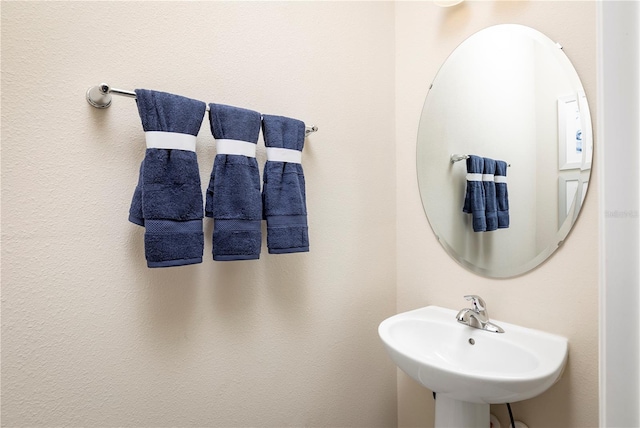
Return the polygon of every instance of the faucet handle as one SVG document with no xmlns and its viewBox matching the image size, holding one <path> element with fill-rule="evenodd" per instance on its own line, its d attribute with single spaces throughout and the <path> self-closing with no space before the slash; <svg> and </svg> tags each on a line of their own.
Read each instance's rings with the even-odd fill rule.
<svg viewBox="0 0 640 428">
<path fill-rule="evenodd" d="M 486 305 L 484 301 L 480 296 L 474 295 L 466 295 L 463 297 L 467 300 L 471 301 L 472 303 L 473 310 L 477 313 L 482 313 L 486 314 L 487 310 L 486 309 Z"/>
</svg>

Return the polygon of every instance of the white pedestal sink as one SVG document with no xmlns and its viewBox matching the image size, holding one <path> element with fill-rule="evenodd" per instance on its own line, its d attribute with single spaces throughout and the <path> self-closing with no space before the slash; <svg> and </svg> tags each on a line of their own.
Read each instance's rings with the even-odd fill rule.
<svg viewBox="0 0 640 428">
<path fill-rule="evenodd" d="M 545 391 L 559 379 L 565 366 L 568 353 L 568 341 L 563 337 L 494 320 L 490 320 L 504 329 L 505 333 L 496 333 L 469 327 L 456 321 L 456 311 L 435 306 L 430 306 L 396 315 L 383 321 L 377 329 L 387 351 L 397 366 L 415 380 L 436 393 L 436 408 L 435 427 L 486 427 L 490 425 L 489 405 L 519 401 L 534 397 Z"/>
</svg>

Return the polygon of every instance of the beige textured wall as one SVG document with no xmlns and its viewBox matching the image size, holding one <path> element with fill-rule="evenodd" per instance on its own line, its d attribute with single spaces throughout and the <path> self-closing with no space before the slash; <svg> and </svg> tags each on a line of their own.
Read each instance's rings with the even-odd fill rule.
<svg viewBox="0 0 640 428">
<path fill-rule="evenodd" d="M 583 211 L 569 238 L 553 257 L 534 271 L 514 279 L 493 280 L 480 277 L 461 268 L 438 244 L 425 217 L 418 192 L 415 165 L 415 143 L 421 109 L 430 84 L 446 56 L 464 39 L 483 28 L 500 23 L 516 23 L 531 26 L 562 44 L 565 52 L 576 68 L 583 82 L 594 119 L 596 112 L 596 67 L 595 2 L 542 2 L 538 1 L 498 2 L 467 2 L 450 9 L 437 8 L 432 2 L 399 2 L 396 6 L 396 111 L 398 312 L 433 304 L 456 309 L 464 307 L 463 294 L 479 294 L 485 298 L 493 318 L 562 335 L 569 339 L 570 351 L 568 366 L 561 380 L 541 396 L 512 406 L 516 417 L 532 427 L 592 427 L 598 425 L 598 284 L 597 184 L 593 174 Z M 400 372 L 398 379 L 399 426 L 433 426 L 433 400 L 430 392 Z M 508 426 L 506 406 L 494 406 L 492 410 L 501 420 L 502 426 Z"/>
<path fill-rule="evenodd" d="M 2 2 L 2 424 L 8 426 L 388 426 L 396 425 L 396 373 L 377 337 L 377 323 L 395 312 L 395 247 L 394 80 L 394 11 L 392 3 L 302 2 Z M 210 259 L 212 223 L 206 221 L 205 261 L 201 265 L 154 270 L 144 267 L 142 229 L 127 221 L 128 207 L 144 150 L 144 138 L 134 101 L 117 96 L 105 112 L 91 108 L 84 99 L 86 89 L 103 81 L 122 89 L 142 87 L 294 117 L 319 125 L 320 131 L 307 140 L 303 162 L 307 178 L 311 249 L 309 254 L 261 256 L 259 262 L 214 262 Z M 198 136 L 198 153 L 203 184 L 207 183 L 215 152 L 206 120 Z"/>
</svg>

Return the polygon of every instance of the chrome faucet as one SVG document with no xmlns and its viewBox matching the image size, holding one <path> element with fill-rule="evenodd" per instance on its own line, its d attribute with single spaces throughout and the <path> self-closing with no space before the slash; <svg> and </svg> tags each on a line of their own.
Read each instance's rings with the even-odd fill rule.
<svg viewBox="0 0 640 428">
<path fill-rule="evenodd" d="M 504 333 L 503 329 L 497 325 L 490 322 L 485 302 L 482 298 L 476 295 L 467 295 L 463 298 L 472 302 L 472 308 L 465 308 L 459 311 L 456 317 L 457 321 L 471 327 L 498 333 Z"/>
</svg>

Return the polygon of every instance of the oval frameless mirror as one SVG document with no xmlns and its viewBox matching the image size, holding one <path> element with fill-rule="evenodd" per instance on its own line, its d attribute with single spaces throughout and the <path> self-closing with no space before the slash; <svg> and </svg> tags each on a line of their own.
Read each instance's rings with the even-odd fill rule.
<svg viewBox="0 0 640 428">
<path fill-rule="evenodd" d="M 438 71 L 426 99 L 420 120 L 417 144 L 417 166 L 419 187 L 423 205 L 430 224 L 440 243 L 453 258 L 469 270 L 488 277 L 505 278 L 523 274 L 546 260 L 566 238 L 578 216 L 588 187 L 593 151 L 593 140 L 590 114 L 584 90 L 576 71 L 560 46 L 538 31 L 522 25 L 505 24 L 487 28 L 471 36 L 455 49 Z M 506 161 L 510 227 L 487 232 L 473 232 L 471 215 L 463 212 L 467 181 L 466 161 L 452 162 L 452 154 L 471 155 Z"/>
</svg>

